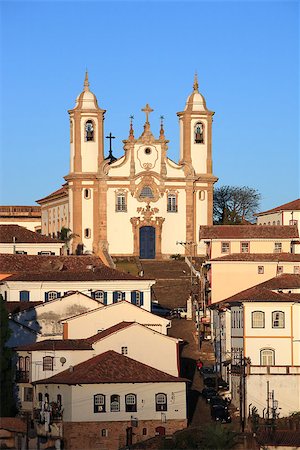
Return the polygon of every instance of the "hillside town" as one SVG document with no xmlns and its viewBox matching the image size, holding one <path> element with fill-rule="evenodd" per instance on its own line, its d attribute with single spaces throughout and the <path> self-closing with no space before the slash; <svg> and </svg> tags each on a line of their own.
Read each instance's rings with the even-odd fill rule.
<svg viewBox="0 0 300 450">
<path fill-rule="evenodd" d="M 142 108 L 145 118 L 143 130 L 136 130 L 131 117 L 121 158 L 114 157 L 111 133 L 109 155 L 104 154 L 104 129 L 105 105 L 99 106 L 86 72 L 82 89 L 69 112 L 70 154 L 69 172 L 55 191 L 37 201 L 37 205 L 0 206 L 0 266 L 2 378 L 1 389 L 0 448 L 94 450 L 141 449 L 226 448 L 212 440 L 223 434 L 232 438 L 231 449 L 300 449 L 300 198 L 278 206 L 266 211 L 255 210 L 252 222 L 244 214 L 233 221 L 214 222 L 214 186 L 218 178 L 213 172 L 213 111 L 209 110 L 199 88 L 197 74 L 182 111 L 177 112 L 180 138 L 178 164 L 167 156 L 169 142 L 162 117 L 158 131 L 150 129 L 152 109 L 148 103 Z M 208 430 L 220 426 L 210 435 Z"/>
</svg>

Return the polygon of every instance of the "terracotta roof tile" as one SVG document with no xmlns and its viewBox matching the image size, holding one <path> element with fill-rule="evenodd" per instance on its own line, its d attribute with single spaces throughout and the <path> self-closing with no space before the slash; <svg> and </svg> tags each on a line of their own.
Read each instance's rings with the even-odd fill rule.
<svg viewBox="0 0 300 450">
<path fill-rule="evenodd" d="M 4 303 L 9 314 L 15 314 L 19 312 L 25 311 L 25 310 L 34 308 L 34 307 L 44 303 L 44 302 L 39 301 L 35 302 L 33 301 L 29 302 L 11 301 L 12 302 L 8 301 Z"/>
<path fill-rule="evenodd" d="M 42 235 L 39 233 L 31 231 L 24 227 L 18 225 L 12 224 L 0 224 L 0 243 L 13 243 L 13 238 L 15 238 L 17 244 L 22 243 L 58 243 L 63 244 L 63 241 L 56 239 L 51 238 L 47 236 Z"/>
<path fill-rule="evenodd" d="M 290 447 L 295 449 L 300 447 L 300 431 L 292 430 L 275 430 L 271 432 L 267 430 L 257 432 L 257 441 L 261 446 L 265 447 L 266 445 L 278 448 L 283 448 Z"/>
<path fill-rule="evenodd" d="M 38 350 L 42 351 L 51 350 L 55 351 L 64 350 L 93 350 L 92 344 L 84 339 L 67 339 L 61 340 L 57 339 L 49 339 L 29 344 L 16 347 L 18 351 L 31 351 Z"/>
<path fill-rule="evenodd" d="M 263 253 L 259 254 L 249 253 L 235 253 L 216 258 L 210 260 L 211 262 L 216 261 L 238 261 L 243 262 L 245 261 L 254 262 L 300 262 L 300 254 L 286 253 Z"/>
<path fill-rule="evenodd" d="M 61 188 L 58 189 L 45 197 L 35 201 L 38 203 L 42 203 L 46 201 L 51 200 L 56 198 L 68 196 L 68 183 L 64 183 Z"/>
<path fill-rule="evenodd" d="M 283 226 L 241 225 L 216 225 L 212 226 L 200 226 L 200 231 L 199 233 L 200 239 L 271 239 L 293 239 L 299 237 L 298 229 L 296 225 Z"/>
<path fill-rule="evenodd" d="M 26 432 L 26 424 L 22 419 L 15 417 L 0 417 L 0 429 L 24 433 Z"/>
<path fill-rule="evenodd" d="M 167 382 L 187 382 L 188 380 L 170 375 L 166 373 L 113 351 L 107 351 L 73 367 L 71 371 L 68 369 L 58 374 L 44 380 L 39 380 L 33 384 L 67 384 L 71 385 L 78 384 L 125 383 L 144 383 Z"/>
<path fill-rule="evenodd" d="M 135 323 L 136 322 L 127 322 L 123 321 L 104 330 L 86 339 L 86 341 L 90 343 L 94 343 L 118 331 L 128 327 Z"/>
<path fill-rule="evenodd" d="M 262 212 L 255 214 L 257 216 L 263 215 L 275 212 L 286 211 L 293 211 L 300 210 L 300 199 L 295 199 L 297 200 L 292 201 L 276 207 L 272 209 Z"/>
<path fill-rule="evenodd" d="M 300 275 L 298 274 L 281 274 L 277 276 L 260 284 L 260 286 L 270 289 L 296 289 L 300 288 Z"/>
</svg>

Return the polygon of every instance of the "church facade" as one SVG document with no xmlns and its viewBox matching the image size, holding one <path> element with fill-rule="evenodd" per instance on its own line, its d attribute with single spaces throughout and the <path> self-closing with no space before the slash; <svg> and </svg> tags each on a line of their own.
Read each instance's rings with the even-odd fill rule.
<svg viewBox="0 0 300 450">
<path fill-rule="evenodd" d="M 61 188 L 37 202 L 41 205 L 42 219 L 42 233 L 53 235 L 59 233 L 62 226 L 70 229 L 73 235 L 71 250 L 73 254 L 80 249 L 85 253 L 101 254 L 105 250 L 112 256 L 136 256 L 146 259 L 158 259 L 167 258 L 174 254 L 185 253 L 196 255 L 204 254 L 199 245 L 199 226 L 213 224 L 213 186 L 217 179 L 212 172 L 212 124 L 213 112 L 207 109 L 204 97 L 199 93 L 197 75 L 195 78 L 192 92 L 188 97 L 184 110 L 178 113 L 180 132 L 180 155 L 178 163 L 173 162 L 167 155 L 169 141 L 166 139 L 162 120 L 158 137 L 155 137 L 151 130 L 150 117 L 152 110 L 148 104 L 142 110 L 145 114 L 145 124 L 141 135 L 137 137 L 131 120 L 128 138 L 124 140 L 124 155 L 116 160 L 110 151 L 108 158 L 104 156 L 104 116 L 106 111 L 98 106 L 97 98 L 89 89 L 88 75 L 86 74 L 83 90 L 77 98 L 75 107 L 69 111 L 70 121 L 70 173 L 64 177 L 66 182 Z M 178 245 L 178 241 L 185 242 L 184 246 Z"/>
</svg>

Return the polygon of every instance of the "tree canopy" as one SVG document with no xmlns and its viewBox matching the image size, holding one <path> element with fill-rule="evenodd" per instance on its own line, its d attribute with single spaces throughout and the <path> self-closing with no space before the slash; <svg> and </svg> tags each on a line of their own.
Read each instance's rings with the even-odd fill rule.
<svg viewBox="0 0 300 450">
<path fill-rule="evenodd" d="M 241 187 L 233 186 L 222 186 L 214 190 L 214 202 L 213 206 L 214 224 L 219 225 L 224 225 L 228 224 L 235 225 L 244 223 L 245 221 L 254 222 L 254 213 L 257 212 L 260 204 L 261 194 L 255 189 L 245 186 Z"/>
</svg>

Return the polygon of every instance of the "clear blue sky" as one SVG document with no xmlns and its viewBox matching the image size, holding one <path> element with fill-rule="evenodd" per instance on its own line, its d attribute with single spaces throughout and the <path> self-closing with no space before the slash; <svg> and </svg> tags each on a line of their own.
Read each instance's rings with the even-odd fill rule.
<svg viewBox="0 0 300 450">
<path fill-rule="evenodd" d="M 135 134 L 141 135 L 145 115 L 140 110 L 147 102 L 154 110 L 150 117 L 152 131 L 158 136 L 160 115 L 165 115 L 165 135 L 170 140 L 168 155 L 177 162 L 179 155 L 179 136 L 176 112 L 183 110 L 187 96 L 192 90 L 194 71 L 198 72 L 200 92 L 205 96 L 208 108 L 215 111 L 213 127 L 213 172 L 219 179 L 217 185 L 251 186 L 262 194 L 261 211 L 299 198 L 299 5 L 297 1 L 149 1 L 142 1 L 89 1 L 13 1 L 1 2 L 1 188 L 0 204 L 30 204 L 60 187 L 69 169 L 69 122 L 67 110 L 74 107 L 76 96 L 82 91 L 85 68 L 89 70 L 90 88 L 97 95 L 99 107 L 106 109 L 105 134 L 114 133 L 114 155 L 122 155 L 122 140 L 128 137 L 129 117 L 133 113 Z"/>
</svg>

